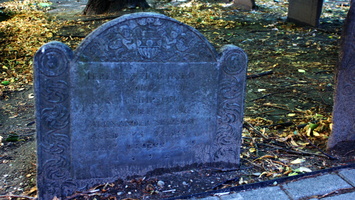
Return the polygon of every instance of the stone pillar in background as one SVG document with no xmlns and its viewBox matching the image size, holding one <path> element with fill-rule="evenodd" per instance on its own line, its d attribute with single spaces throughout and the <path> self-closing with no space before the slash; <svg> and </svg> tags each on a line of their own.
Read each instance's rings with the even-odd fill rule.
<svg viewBox="0 0 355 200">
<path fill-rule="evenodd" d="M 345 155 L 345 154 L 350 155 L 349 152 L 354 152 L 355 148 L 355 6 L 353 1 L 345 22 L 342 38 L 340 57 L 339 63 L 337 67 L 336 80 L 336 90 L 334 99 L 333 122 L 333 130 L 328 142 L 328 150 L 334 154 Z"/>
<path fill-rule="evenodd" d="M 288 21 L 290 21 L 300 25 L 308 25 L 317 27 L 319 24 L 319 19 L 321 14 L 323 2 L 323 0 L 289 0 L 288 15 Z"/>
</svg>

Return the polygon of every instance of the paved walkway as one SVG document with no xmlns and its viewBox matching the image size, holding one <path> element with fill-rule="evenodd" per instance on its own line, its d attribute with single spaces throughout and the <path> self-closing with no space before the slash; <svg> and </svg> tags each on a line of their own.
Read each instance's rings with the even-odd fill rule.
<svg viewBox="0 0 355 200">
<path fill-rule="evenodd" d="M 175 199 L 206 200 L 301 200 L 310 199 L 314 200 L 318 199 L 327 200 L 355 200 L 355 164 L 351 164 L 351 165 L 329 169 L 298 176 L 282 178 L 264 182 L 240 186 L 231 188 L 227 188 L 223 190 L 182 197 L 174 198 Z"/>
</svg>

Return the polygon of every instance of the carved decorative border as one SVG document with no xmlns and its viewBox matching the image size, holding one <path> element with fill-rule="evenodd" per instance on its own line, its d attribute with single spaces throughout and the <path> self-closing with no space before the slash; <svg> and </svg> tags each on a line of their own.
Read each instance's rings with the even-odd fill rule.
<svg viewBox="0 0 355 200">
<path fill-rule="evenodd" d="M 74 184 L 69 181 L 70 173 L 70 126 L 69 122 L 70 114 L 70 104 L 69 99 L 70 91 L 69 68 L 70 62 L 73 57 L 73 52 L 64 44 L 57 42 L 51 42 L 41 47 L 35 56 L 34 64 L 35 76 L 36 105 L 37 137 L 37 148 L 38 156 L 37 169 L 38 173 L 37 182 L 39 194 L 39 199 L 50 199 L 59 194 L 70 193 L 74 191 L 64 191 L 68 185 Z"/>
<path fill-rule="evenodd" d="M 220 73 L 220 80 L 218 98 L 217 127 L 217 133 L 215 139 L 215 149 L 213 159 L 216 162 L 223 162 L 239 164 L 239 159 L 240 152 L 242 127 L 243 123 L 246 80 L 247 60 L 247 56 L 243 50 L 233 45 L 227 45 L 222 48 L 222 54 L 219 61 Z"/>
</svg>

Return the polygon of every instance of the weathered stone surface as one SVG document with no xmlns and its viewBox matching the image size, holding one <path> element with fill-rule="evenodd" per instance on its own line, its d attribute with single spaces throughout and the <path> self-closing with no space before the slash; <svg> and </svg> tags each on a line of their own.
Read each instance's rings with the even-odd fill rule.
<svg viewBox="0 0 355 200">
<path fill-rule="evenodd" d="M 291 0 L 289 1 L 288 14 L 288 21 L 291 21 L 301 25 L 308 25 L 317 27 L 319 24 L 319 19 L 321 14 L 323 2 L 323 0 Z"/>
<path fill-rule="evenodd" d="M 341 48 L 339 65 L 337 66 L 336 83 L 336 88 L 334 100 L 333 117 L 333 129 L 330 137 L 328 141 L 328 150 L 333 151 L 337 154 L 346 154 L 355 149 L 355 78 L 355 10 L 355 6 L 353 2 L 348 14 L 343 31 Z"/>
<path fill-rule="evenodd" d="M 244 10 L 250 10 L 254 8 L 255 8 L 255 0 L 233 0 L 233 6 Z"/>
<path fill-rule="evenodd" d="M 193 28 L 160 14 L 148 13 L 139 13 L 120 17 L 101 26 L 87 37 L 74 52 L 62 43 L 52 42 L 42 46 L 35 56 L 35 82 L 38 141 L 38 185 L 40 199 L 51 199 L 55 196 L 63 197 L 75 191 L 86 189 L 96 184 L 108 182 L 134 175 L 142 175 L 183 168 L 205 166 L 236 167 L 239 163 L 239 156 L 244 103 L 247 59 L 246 54 L 239 48 L 232 45 L 225 46 L 219 55 L 202 34 Z"/>
</svg>

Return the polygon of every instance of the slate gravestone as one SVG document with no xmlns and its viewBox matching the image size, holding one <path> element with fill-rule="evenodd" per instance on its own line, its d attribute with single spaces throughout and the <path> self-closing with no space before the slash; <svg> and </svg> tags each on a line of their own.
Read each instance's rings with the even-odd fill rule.
<svg viewBox="0 0 355 200">
<path fill-rule="evenodd" d="M 345 23 L 343 31 L 341 48 L 340 57 L 340 61 L 337 67 L 336 82 L 336 89 L 334 98 L 333 119 L 333 126 L 332 133 L 328 141 L 328 150 L 333 151 L 337 154 L 345 154 L 355 149 L 355 7 L 355 3 L 351 3 L 351 7 L 348 13 Z"/>
<path fill-rule="evenodd" d="M 324 0 L 289 0 L 288 15 L 288 21 L 294 22 L 301 25 L 308 25 L 317 27 L 319 25 L 319 21 L 322 9 L 323 1 Z"/>
<path fill-rule="evenodd" d="M 232 45 L 225 46 L 219 55 L 203 35 L 193 28 L 161 14 L 147 13 L 139 13 L 122 16 L 103 25 L 89 35 L 85 39 L 74 52 L 60 42 L 51 42 L 41 47 L 35 56 L 35 83 L 37 122 L 38 164 L 38 189 L 40 199 L 51 199 L 55 196 L 64 197 L 75 191 L 83 190 L 97 184 L 104 183 L 131 176 L 194 167 L 216 166 L 226 168 L 238 166 L 241 141 L 246 78 L 247 56 L 241 49 Z"/>
</svg>

